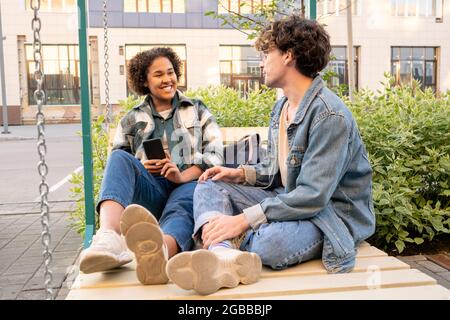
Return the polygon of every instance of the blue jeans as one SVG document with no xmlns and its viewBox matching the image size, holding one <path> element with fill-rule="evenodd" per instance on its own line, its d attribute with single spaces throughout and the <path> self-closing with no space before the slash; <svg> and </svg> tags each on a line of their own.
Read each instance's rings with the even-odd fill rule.
<svg viewBox="0 0 450 320">
<path fill-rule="evenodd" d="M 154 176 L 147 171 L 138 159 L 129 153 L 122 150 L 116 150 L 111 153 L 106 166 L 96 209 L 99 213 L 100 205 L 104 200 L 112 200 L 126 207 L 130 204 L 138 204 L 148 209 L 159 221 L 161 228 L 164 233 L 173 237 L 182 251 L 191 250 L 193 244 L 192 233 L 194 225 L 193 214 L 193 193 L 198 182 L 194 181 L 179 185 L 171 182 L 165 178 L 160 176 Z"/>
<path fill-rule="evenodd" d="M 263 224 L 256 230 L 249 229 L 240 247 L 241 250 L 257 253 L 260 257 L 263 264 L 275 269 L 283 269 L 296 264 L 321 257 L 323 244 L 323 232 L 308 220 L 272 222 Z M 194 236 L 201 228 L 215 214 L 235 215 L 240 214 L 242 210 L 259 203 L 265 198 L 278 196 L 276 195 L 284 192 L 284 188 L 277 188 L 270 191 L 255 187 L 208 180 L 207 182 L 198 184 L 194 194 Z"/>
</svg>

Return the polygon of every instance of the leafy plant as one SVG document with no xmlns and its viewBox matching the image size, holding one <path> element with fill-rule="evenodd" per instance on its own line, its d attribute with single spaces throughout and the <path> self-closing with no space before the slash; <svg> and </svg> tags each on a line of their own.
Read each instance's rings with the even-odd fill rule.
<svg viewBox="0 0 450 320">
<path fill-rule="evenodd" d="M 187 97 L 201 99 L 206 105 L 215 117 L 218 124 L 222 127 L 249 127 L 268 126 L 270 117 L 270 113 L 275 102 L 276 98 L 276 90 L 269 90 L 266 86 L 259 90 L 250 90 L 245 96 L 241 96 L 237 90 L 221 85 L 219 86 L 211 86 L 194 90 L 190 90 L 185 93 Z"/>
<path fill-rule="evenodd" d="M 360 129 L 374 171 L 373 180 L 373 195 L 377 224 L 376 234 L 373 239 L 376 244 L 385 249 L 392 248 L 401 253 L 408 243 L 419 245 L 426 241 L 431 241 L 436 235 L 450 233 L 450 156 L 450 97 L 448 93 L 438 98 L 431 89 L 421 90 L 420 83 L 416 82 L 409 86 L 394 86 L 395 80 L 387 74 L 384 89 L 375 93 L 369 90 L 361 90 L 355 94 L 353 103 L 348 102 L 346 95 L 342 97 L 351 109 Z"/>
</svg>

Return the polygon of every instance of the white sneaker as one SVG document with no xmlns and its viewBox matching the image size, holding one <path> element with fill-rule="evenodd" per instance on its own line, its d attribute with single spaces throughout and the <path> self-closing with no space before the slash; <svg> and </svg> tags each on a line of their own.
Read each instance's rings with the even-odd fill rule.
<svg viewBox="0 0 450 320">
<path fill-rule="evenodd" d="M 163 239 L 163 233 L 160 228 L 157 219 L 146 209 L 139 205 L 133 204 L 126 208 L 121 218 L 121 231 L 125 236 L 126 243 L 129 249 L 134 252 L 137 262 L 136 273 L 139 280 L 143 285 L 156 284 L 164 284 L 168 282 L 168 278 L 166 272 L 166 266 L 168 259 L 168 251 Z"/>
<path fill-rule="evenodd" d="M 127 247 L 123 238 L 113 230 L 107 230 L 99 229 L 94 236 L 90 247 L 82 251 L 80 257 L 80 270 L 84 273 L 89 273 L 105 271 L 119 267 L 132 261 L 132 257 L 131 253 L 127 251 Z"/>
<path fill-rule="evenodd" d="M 170 280 L 180 287 L 187 290 L 193 289 L 200 294 L 205 295 L 213 293 L 219 289 L 224 287 L 233 288 L 241 284 L 249 284 L 258 282 L 262 268 L 261 259 L 257 254 L 233 249 L 219 247 L 212 250 L 198 250 L 190 252 L 185 252 L 178 254 L 169 260 L 167 267 L 167 273 Z"/>
</svg>

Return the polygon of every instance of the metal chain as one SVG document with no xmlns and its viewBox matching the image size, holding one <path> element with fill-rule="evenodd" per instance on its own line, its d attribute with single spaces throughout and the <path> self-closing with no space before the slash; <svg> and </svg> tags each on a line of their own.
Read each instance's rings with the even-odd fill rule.
<svg viewBox="0 0 450 320">
<path fill-rule="evenodd" d="M 38 107 L 36 115 L 36 120 L 38 132 L 38 141 L 37 145 L 38 155 L 40 160 L 37 167 L 41 180 L 39 187 L 41 202 L 40 208 L 41 214 L 41 222 L 43 229 L 41 236 L 41 241 L 44 247 L 43 255 L 45 268 L 44 274 L 45 282 L 46 296 L 47 300 L 53 299 L 53 292 L 51 285 L 53 278 L 52 273 L 48 267 L 52 261 L 52 254 L 50 250 L 51 235 L 49 228 L 49 208 L 48 199 L 49 187 L 46 181 L 46 177 L 48 172 L 48 167 L 45 161 L 45 157 L 47 152 L 47 148 L 45 138 L 45 118 L 42 109 L 45 99 L 45 93 L 42 87 L 44 76 L 42 62 L 42 44 L 40 39 L 41 21 L 38 15 L 40 7 L 40 0 L 31 0 L 30 3 L 31 8 L 34 12 L 34 16 L 32 20 L 32 27 L 34 39 L 33 44 L 33 52 L 35 67 L 34 78 L 37 84 L 37 88 L 34 93 L 34 97 Z"/>
<path fill-rule="evenodd" d="M 112 106 L 110 105 L 109 88 L 109 56 L 108 49 L 109 51 L 108 42 L 108 27 L 107 6 L 108 0 L 103 0 L 103 16 L 104 38 L 104 66 L 105 72 L 104 70 L 105 82 L 105 89 L 106 123 L 106 129 L 109 130 L 109 127 L 112 122 Z"/>
</svg>

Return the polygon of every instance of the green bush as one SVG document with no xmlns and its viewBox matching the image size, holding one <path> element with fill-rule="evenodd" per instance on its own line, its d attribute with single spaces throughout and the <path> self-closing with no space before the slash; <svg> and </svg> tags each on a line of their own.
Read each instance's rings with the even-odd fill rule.
<svg viewBox="0 0 450 320">
<path fill-rule="evenodd" d="M 432 240 L 434 236 L 445 233 L 450 233 L 450 190 L 449 186 L 450 176 L 450 95 L 446 94 L 437 98 L 431 89 L 420 91 L 420 84 L 416 82 L 411 86 L 394 86 L 394 80 L 387 75 L 384 89 L 376 94 L 368 90 L 361 90 L 355 94 L 353 103 L 347 102 L 357 122 L 369 155 L 374 172 L 373 181 L 373 195 L 377 224 L 376 233 L 373 239 L 375 244 L 385 249 L 393 249 L 401 253 L 407 243 L 418 244 Z"/>
<path fill-rule="evenodd" d="M 276 90 L 271 90 L 266 87 L 260 90 L 253 90 L 243 96 L 236 90 L 221 85 L 219 86 L 211 86 L 194 90 L 190 90 L 185 93 L 189 98 L 196 98 L 202 100 L 215 117 L 218 124 L 222 127 L 264 127 L 269 125 L 270 113 L 276 99 Z"/>
</svg>

